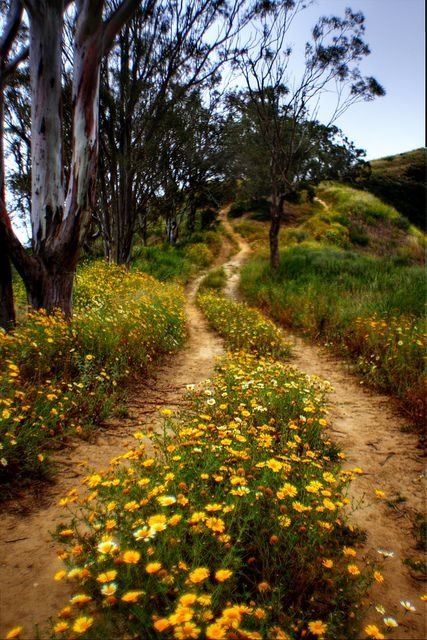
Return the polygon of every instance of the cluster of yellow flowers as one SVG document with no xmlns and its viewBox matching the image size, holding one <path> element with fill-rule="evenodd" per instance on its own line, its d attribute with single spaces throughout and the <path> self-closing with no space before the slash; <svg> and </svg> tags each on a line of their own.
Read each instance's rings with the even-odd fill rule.
<svg viewBox="0 0 427 640">
<path fill-rule="evenodd" d="M 46 472 L 47 465 L 47 451 L 55 440 L 68 433 L 81 434 L 87 426 L 105 416 L 119 382 L 133 369 L 146 367 L 159 352 L 168 353 L 179 346 L 185 337 L 185 326 L 182 291 L 175 286 L 162 284 L 148 276 L 130 273 L 123 269 L 102 263 L 92 263 L 79 270 L 76 288 L 76 312 L 72 322 L 68 324 L 60 311 L 48 316 L 43 310 L 31 313 L 12 334 L 0 333 L 0 360 L 6 364 L 0 372 L 0 480 L 14 481 L 33 474 Z"/>
<path fill-rule="evenodd" d="M 290 345 L 284 339 L 283 333 L 274 323 L 267 319 L 257 310 L 242 303 L 237 303 L 220 295 L 209 292 L 198 295 L 198 302 L 210 325 L 221 335 L 225 338 L 229 350 L 243 349 L 247 351 L 254 351 L 261 354 L 279 357 L 290 355 Z"/>
<path fill-rule="evenodd" d="M 324 601 L 356 593 L 366 576 L 352 546 L 342 547 L 342 540 L 354 540 L 354 532 L 345 524 L 342 508 L 347 502 L 343 489 L 358 470 L 343 471 L 340 466 L 342 456 L 325 436 L 326 417 L 325 400 L 327 385 L 277 361 L 243 352 L 230 354 L 218 368 L 218 375 L 190 393 L 191 413 L 173 421 L 170 412 L 163 412 L 166 436 L 150 436 L 158 450 L 157 458 L 145 456 L 148 434 L 135 432 L 135 446 L 112 461 L 109 470 L 89 475 L 79 496 L 75 489 L 62 499 L 60 505 L 75 508 L 77 518 L 58 527 L 59 553 L 67 567 L 54 576 L 78 585 L 70 603 L 62 609 L 53 625 L 54 637 L 83 636 L 89 638 L 130 636 L 184 640 L 188 638 L 274 640 L 296 638 L 302 634 L 320 638 L 353 625 L 351 605 L 346 601 L 341 618 L 325 610 Z"/>
</svg>

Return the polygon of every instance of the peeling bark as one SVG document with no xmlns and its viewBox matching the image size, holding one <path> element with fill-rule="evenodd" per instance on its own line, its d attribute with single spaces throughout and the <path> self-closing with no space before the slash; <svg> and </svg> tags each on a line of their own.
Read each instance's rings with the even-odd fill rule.
<svg viewBox="0 0 427 640">
<path fill-rule="evenodd" d="M 103 0 L 76 0 L 77 16 L 74 50 L 72 157 L 66 199 L 64 195 L 62 144 L 61 70 L 62 60 L 61 46 L 64 8 L 70 2 L 62 0 L 22 0 L 30 18 L 30 67 L 32 94 L 32 208 L 33 256 L 28 255 L 13 232 L 6 211 L 0 211 L 1 232 L 0 241 L 4 238 L 14 263 L 24 280 L 31 306 L 52 312 L 55 308 L 61 308 L 67 317 L 72 316 L 72 293 L 75 269 L 91 220 L 91 209 L 93 205 L 98 154 L 98 114 L 99 80 L 101 59 L 111 45 L 117 33 L 139 4 L 139 0 L 124 0 L 104 24 L 102 20 Z"/>
<path fill-rule="evenodd" d="M 36 12 L 31 16 L 30 29 L 30 65 L 32 104 L 31 116 L 32 120 L 32 209 L 31 216 L 33 249 L 36 255 L 43 253 L 45 242 L 56 230 L 62 219 L 64 201 L 62 147 L 62 108 L 61 65 L 62 27 L 64 6 L 62 2 L 50 2 L 47 10 L 43 12 Z"/>
</svg>

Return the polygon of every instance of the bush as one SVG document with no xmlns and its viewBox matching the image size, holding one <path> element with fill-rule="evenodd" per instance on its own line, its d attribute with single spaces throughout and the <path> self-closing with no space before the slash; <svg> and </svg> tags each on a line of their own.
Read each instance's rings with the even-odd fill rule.
<svg viewBox="0 0 427 640">
<path fill-rule="evenodd" d="M 158 355 L 177 349 L 184 340 L 185 332 L 182 291 L 174 285 L 163 285 L 151 277 L 127 272 L 124 268 L 109 266 L 104 263 L 91 263 L 78 271 L 75 293 L 76 311 L 72 323 L 67 323 L 61 312 L 48 316 L 43 310 L 31 313 L 11 335 L 0 331 L 0 360 L 6 364 L 0 375 L 0 435 L 1 451 L 0 482 L 15 482 L 37 475 L 49 473 L 48 452 L 68 435 L 85 435 L 93 424 L 105 418 L 114 401 L 118 386 L 131 372 L 145 370 Z"/>
<path fill-rule="evenodd" d="M 249 203 L 246 201 L 237 201 L 232 204 L 229 209 L 228 216 L 229 217 L 233 219 L 240 217 L 249 210 Z"/>
<path fill-rule="evenodd" d="M 224 269 L 222 268 L 212 270 L 204 277 L 200 284 L 199 288 L 199 292 L 205 291 L 207 289 L 213 289 L 217 291 L 222 291 L 226 285 L 227 279 Z"/>
<path fill-rule="evenodd" d="M 210 265 L 213 260 L 213 253 L 206 244 L 202 243 L 187 245 L 184 250 L 185 256 L 193 263 L 198 267 L 206 267 Z"/>
<path fill-rule="evenodd" d="M 194 265 L 181 248 L 163 244 L 149 247 L 139 247 L 137 252 L 131 262 L 131 270 L 137 273 L 142 272 L 151 275 L 162 282 L 175 281 L 184 284 L 189 280 L 194 271 Z"/>
</svg>

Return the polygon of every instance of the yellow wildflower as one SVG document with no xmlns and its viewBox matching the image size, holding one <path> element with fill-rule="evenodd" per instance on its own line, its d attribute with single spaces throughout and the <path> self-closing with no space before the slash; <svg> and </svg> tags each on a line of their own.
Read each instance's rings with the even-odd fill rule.
<svg viewBox="0 0 427 640">
<path fill-rule="evenodd" d="M 192 583 L 197 584 L 203 581 L 209 577 L 210 573 L 209 569 L 202 567 L 200 567 L 190 572 L 189 577 Z"/>
<path fill-rule="evenodd" d="M 215 572 L 215 579 L 219 582 L 223 582 L 229 579 L 233 574 L 232 570 L 226 569 L 220 569 Z"/>
<path fill-rule="evenodd" d="M 84 616 L 76 619 L 73 626 L 73 631 L 77 633 L 83 633 L 85 632 L 92 626 L 93 622 L 93 618 L 92 618 Z"/>
<path fill-rule="evenodd" d="M 308 627 L 310 631 L 313 635 L 319 636 L 323 635 L 326 631 L 327 629 L 327 625 L 320 620 L 316 620 L 316 621 L 309 622 Z"/>
</svg>

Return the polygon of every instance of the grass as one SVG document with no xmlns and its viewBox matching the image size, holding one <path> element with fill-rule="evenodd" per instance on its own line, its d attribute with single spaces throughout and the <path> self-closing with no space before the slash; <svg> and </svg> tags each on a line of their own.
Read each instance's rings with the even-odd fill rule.
<svg viewBox="0 0 427 640">
<path fill-rule="evenodd" d="M 186 284 L 193 275 L 198 271 L 209 266 L 220 250 L 222 242 L 222 231 L 210 231 L 196 232 L 182 242 L 174 246 L 165 243 L 148 246 L 137 245 L 133 249 L 131 264 L 131 271 L 147 273 L 163 282 L 176 282 L 180 284 Z"/>
<path fill-rule="evenodd" d="M 203 292 L 207 290 L 221 292 L 224 288 L 226 284 L 227 280 L 226 274 L 223 267 L 219 267 L 221 268 L 211 270 L 202 280 L 199 287 L 199 292 Z"/>
<path fill-rule="evenodd" d="M 283 234 L 284 243 L 288 245 L 309 242 L 315 242 L 345 249 L 356 249 L 365 254 L 386 258 L 395 258 L 407 263 L 422 263 L 424 259 L 425 237 L 409 221 L 390 205 L 386 204 L 369 192 L 355 189 L 339 183 L 321 183 L 316 192 L 317 198 L 313 203 L 311 216 L 294 228 L 286 229 Z"/>
<path fill-rule="evenodd" d="M 104 419 L 113 406 L 119 385 L 132 373 L 145 370 L 155 358 L 178 348 L 185 337 L 182 290 L 175 285 L 165 285 L 146 275 L 129 273 L 123 268 L 109 266 L 102 262 L 95 262 L 82 267 L 78 272 L 75 293 L 75 313 L 72 323 L 67 323 L 61 312 L 48 316 L 43 310 L 29 314 L 11 335 L 0 331 L 0 359 L 5 364 L 0 374 L 0 436 L 1 450 L 0 483 L 17 483 L 50 473 L 49 453 L 69 436 L 87 436 L 95 423 Z"/>
<path fill-rule="evenodd" d="M 285 357 L 289 355 L 290 347 L 285 341 L 283 335 L 274 323 L 265 318 L 259 311 L 244 304 L 235 302 L 215 293 L 209 291 L 198 295 L 198 304 L 206 316 L 211 327 L 219 333 L 225 340 L 228 349 L 234 350 L 243 349 L 247 351 L 255 351 L 263 355 L 271 355 L 277 357 Z"/>
<path fill-rule="evenodd" d="M 332 247 L 299 246 L 286 248 L 282 253 L 279 272 L 272 277 L 267 259 L 256 255 L 242 269 L 241 290 L 250 304 L 258 305 L 267 310 L 275 320 L 311 336 L 333 343 L 351 355 L 361 373 L 375 386 L 397 395 L 410 415 L 420 422 L 424 416 L 425 378 L 424 367 L 425 339 L 423 318 L 426 295 L 426 282 L 423 268 L 416 266 L 402 266 L 394 261 L 381 260 Z"/>
</svg>

